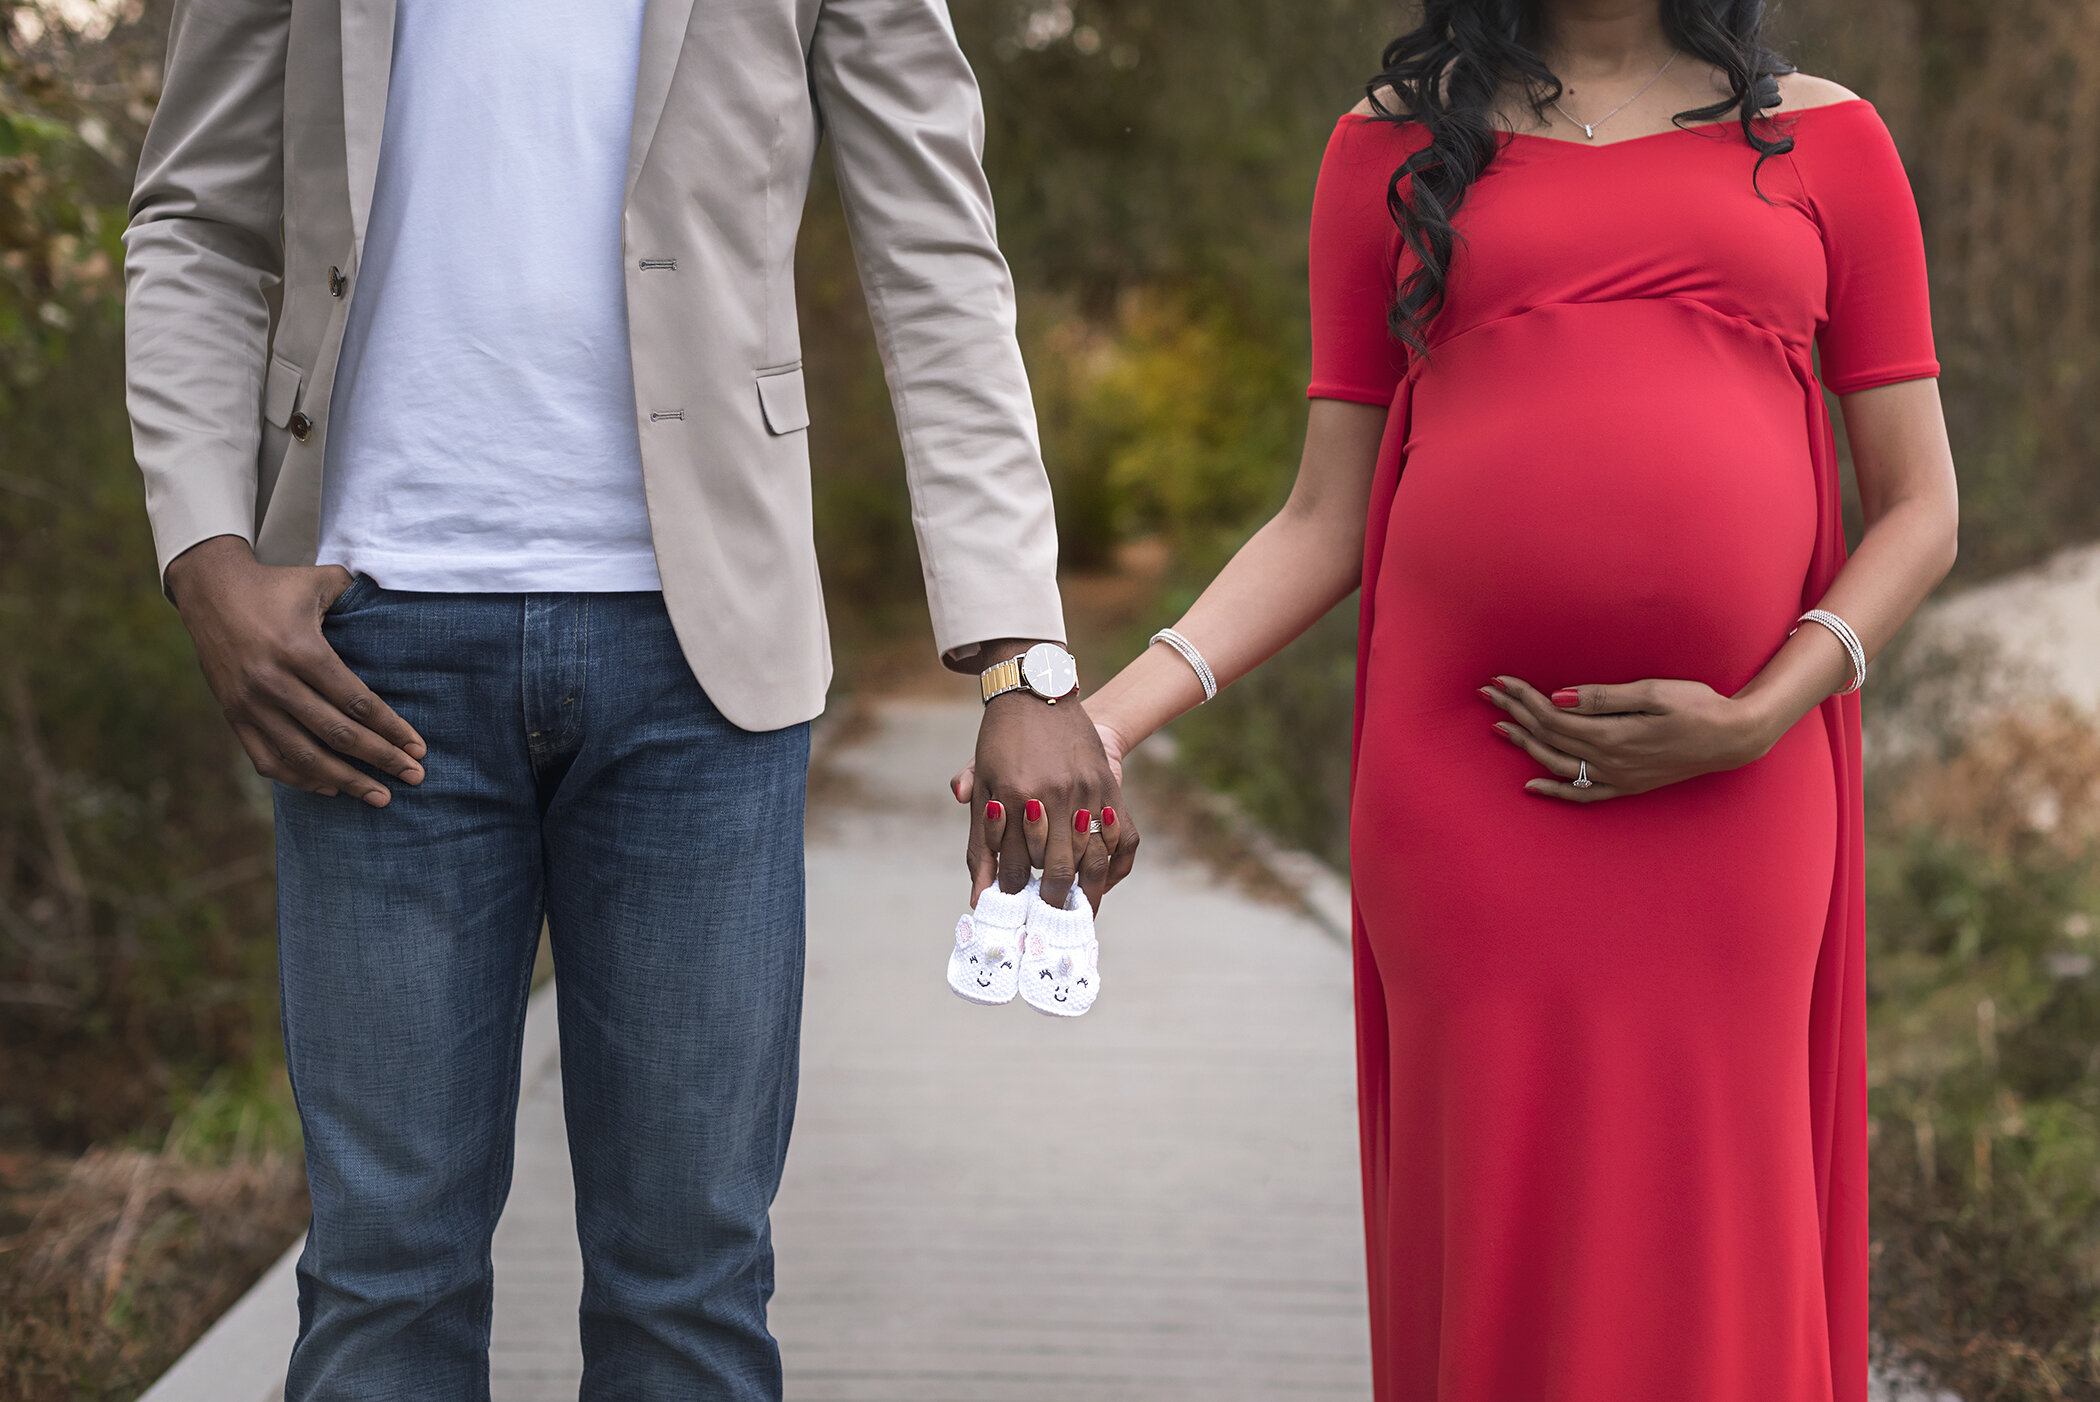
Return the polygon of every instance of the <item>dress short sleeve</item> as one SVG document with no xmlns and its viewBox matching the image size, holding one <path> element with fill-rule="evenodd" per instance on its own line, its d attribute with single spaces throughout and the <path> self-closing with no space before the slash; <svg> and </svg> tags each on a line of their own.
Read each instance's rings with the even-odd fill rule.
<svg viewBox="0 0 2100 1402">
<path fill-rule="evenodd" d="M 1407 349 L 1388 329 L 1388 314 L 1396 293 L 1400 238 L 1386 202 L 1391 175 L 1413 148 L 1409 141 L 1416 129 L 1353 114 L 1342 117 L 1327 147 L 1314 196 L 1309 249 L 1309 272 L 1312 338 L 1312 378 L 1307 396 L 1388 405 L 1407 366 Z"/>
<path fill-rule="evenodd" d="M 1814 209 L 1824 244 L 1827 270 L 1826 322 L 1819 333 L 1821 379 L 1830 390 L 1841 394 L 1939 374 L 1933 338 L 1925 256 L 1916 200 L 1892 138 L 1872 104 L 1859 100 L 1813 109 L 1795 123 L 1793 158 Z"/>
</svg>

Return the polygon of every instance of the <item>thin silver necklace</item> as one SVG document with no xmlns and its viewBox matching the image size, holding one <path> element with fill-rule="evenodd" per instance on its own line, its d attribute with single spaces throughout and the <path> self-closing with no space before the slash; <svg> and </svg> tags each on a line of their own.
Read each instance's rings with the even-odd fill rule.
<svg viewBox="0 0 2100 1402">
<path fill-rule="evenodd" d="M 1572 117 L 1557 99 L 1551 102 L 1552 107 L 1572 124 L 1583 129 L 1586 139 L 1593 141 L 1596 127 L 1601 126 L 1640 98 L 1655 85 L 1674 62 L 1678 52 L 1673 51 L 1651 79 L 1630 97 L 1602 117 L 1591 123 L 1584 123 Z"/>
</svg>

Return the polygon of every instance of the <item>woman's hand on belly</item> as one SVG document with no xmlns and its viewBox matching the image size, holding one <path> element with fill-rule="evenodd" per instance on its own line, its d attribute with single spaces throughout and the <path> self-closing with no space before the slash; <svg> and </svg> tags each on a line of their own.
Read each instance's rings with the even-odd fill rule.
<svg viewBox="0 0 2100 1402">
<path fill-rule="evenodd" d="M 1582 685 L 1546 695 L 1521 679 L 1504 676 L 1480 692 L 1510 718 L 1495 723 L 1496 729 L 1549 772 L 1525 784 L 1530 793 L 1577 802 L 1591 802 L 1641 793 L 1709 773 L 1736 768 L 1762 757 L 1776 740 L 1761 712 L 1696 680 L 1652 679 L 1621 685 Z M 1590 785 L 1578 788 L 1576 780 L 1587 777 Z"/>
</svg>

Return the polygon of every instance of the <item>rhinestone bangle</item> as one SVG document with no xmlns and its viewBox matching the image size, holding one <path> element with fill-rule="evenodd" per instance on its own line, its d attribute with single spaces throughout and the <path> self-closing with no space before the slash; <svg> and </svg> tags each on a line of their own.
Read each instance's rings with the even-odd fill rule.
<svg viewBox="0 0 2100 1402">
<path fill-rule="evenodd" d="M 1850 694 L 1860 690 L 1866 677 L 1867 661 L 1863 645 L 1854 631 L 1840 616 L 1819 608 L 1804 613 L 1797 621 L 1796 629 L 1790 631 L 1789 637 L 1797 631 L 1800 623 L 1814 621 L 1833 633 L 1845 649 L 1853 669 L 1853 680 L 1839 694 Z"/>
<path fill-rule="evenodd" d="M 1165 642 L 1182 656 L 1194 670 L 1204 691 L 1205 703 L 1216 696 L 1218 686 L 1214 675 L 1198 650 L 1185 637 L 1169 627 L 1161 630 L 1151 638 L 1150 643 Z"/>
</svg>

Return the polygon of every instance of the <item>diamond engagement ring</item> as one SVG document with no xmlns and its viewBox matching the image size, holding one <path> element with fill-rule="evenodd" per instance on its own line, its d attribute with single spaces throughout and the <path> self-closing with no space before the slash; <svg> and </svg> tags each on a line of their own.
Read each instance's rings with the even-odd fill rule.
<svg viewBox="0 0 2100 1402">
<path fill-rule="evenodd" d="M 1588 775 L 1586 760 L 1578 760 L 1578 774 L 1572 782 L 1573 787 L 1585 789 L 1593 786 L 1594 782 Z"/>
</svg>

